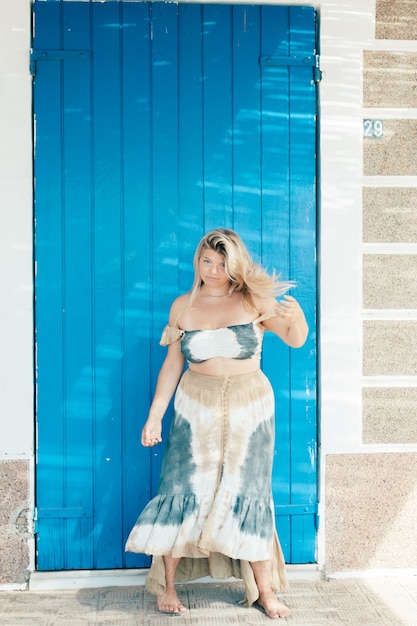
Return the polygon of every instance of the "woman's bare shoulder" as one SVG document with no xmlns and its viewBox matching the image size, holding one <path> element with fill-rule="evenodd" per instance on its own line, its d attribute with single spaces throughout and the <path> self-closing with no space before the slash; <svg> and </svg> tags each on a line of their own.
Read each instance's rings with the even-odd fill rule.
<svg viewBox="0 0 417 626">
<path fill-rule="evenodd" d="M 190 303 L 190 293 L 185 293 L 175 299 L 172 304 L 170 311 L 169 322 L 171 325 L 175 325 L 178 319 L 182 312 L 186 310 Z"/>
<path fill-rule="evenodd" d="M 276 299 L 273 297 L 268 297 L 264 298 L 260 297 L 253 297 L 253 301 L 255 308 L 259 315 L 263 315 L 272 311 L 273 311 L 277 303 Z"/>
</svg>

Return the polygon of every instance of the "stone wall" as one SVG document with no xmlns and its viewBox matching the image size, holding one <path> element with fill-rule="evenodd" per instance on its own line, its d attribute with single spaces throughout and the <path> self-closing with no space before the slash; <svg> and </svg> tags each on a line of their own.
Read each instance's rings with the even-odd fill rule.
<svg viewBox="0 0 417 626">
<path fill-rule="evenodd" d="M 389 396 L 390 400 L 384 409 L 385 439 L 392 433 L 394 443 L 417 443 L 416 421 L 417 409 L 416 377 L 417 373 L 417 113 L 417 14 L 415 2 L 408 0 L 376 0 L 375 50 L 364 50 L 363 105 L 374 118 L 383 118 L 384 136 L 380 139 L 365 138 L 363 156 L 364 185 L 363 196 L 363 310 L 365 319 L 363 324 L 364 428 L 367 443 L 379 443 L 381 430 L 376 428 L 373 442 L 369 405 L 371 397 L 379 408 Z M 389 422 L 395 423 L 399 414 L 402 418 L 404 441 L 399 441 L 399 428 L 389 428 Z M 375 379 L 379 379 L 384 385 L 374 386 Z M 407 413 L 403 410 L 406 397 Z"/>
<path fill-rule="evenodd" d="M 326 570 L 329 574 L 356 570 L 417 567 L 417 549 L 413 534 L 417 524 L 417 357 L 417 14 L 415 0 L 376 0 L 375 44 L 363 54 L 363 118 L 383 120 L 383 137 L 363 139 L 363 286 L 363 325 L 362 446 L 366 453 L 326 456 Z"/>
<path fill-rule="evenodd" d="M 326 571 L 330 573 L 335 572 L 360 571 L 375 569 L 415 568 L 417 561 L 417 543 L 415 539 L 415 529 L 417 525 L 417 509 L 416 505 L 417 489 L 417 453 L 375 453 L 377 454 L 328 455 L 326 461 L 327 488 L 325 504 L 327 525 L 326 532 L 328 537 L 326 555 Z"/>
<path fill-rule="evenodd" d="M 0 465 L 0 585 L 25 586 L 29 578 L 29 564 L 30 560 L 28 540 L 31 536 L 31 525 L 30 520 L 34 512 L 29 508 L 29 491 L 30 487 L 29 466 L 29 461 L 25 460 L 20 461 L 16 460 L 11 461 L 1 460 Z"/>
</svg>

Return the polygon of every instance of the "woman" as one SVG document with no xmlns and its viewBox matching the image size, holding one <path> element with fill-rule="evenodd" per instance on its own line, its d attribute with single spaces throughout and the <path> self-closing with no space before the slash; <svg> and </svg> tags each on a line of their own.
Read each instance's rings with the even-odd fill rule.
<svg viewBox="0 0 417 626">
<path fill-rule="evenodd" d="M 196 579 L 209 574 L 214 578 L 243 577 L 248 605 L 257 602 L 271 618 L 285 617 L 290 612 L 273 593 L 286 587 L 285 565 L 275 529 L 271 482 L 274 441 L 274 399 L 271 385 L 260 369 L 263 331 L 270 330 L 291 347 L 300 347 L 305 343 L 308 327 L 302 309 L 295 299 L 287 295 L 278 303 L 275 298 L 289 289 L 291 283 L 281 283 L 253 262 L 238 235 L 230 229 L 217 229 L 207 234 L 198 245 L 194 259 L 195 280 L 190 292 L 179 297 L 172 304 L 168 325 L 164 330 L 160 344 L 168 346 L 168 352 L 159 374 L 154 398 L 142 434 L 142 444 L 150 448 L 161 442 L 162 418 L 175 391 L 174 413 L 162 468 L 158 494 L 147 506 L 139 517 L 127 541 L 126 550 L 154 555 L 145 588 L 156 596 L 159 611 L 181 613 L 186 610 L 177 595 L 173 582 Z M 187 360 L 188 368 L 182 373 Z"/>
</svg>

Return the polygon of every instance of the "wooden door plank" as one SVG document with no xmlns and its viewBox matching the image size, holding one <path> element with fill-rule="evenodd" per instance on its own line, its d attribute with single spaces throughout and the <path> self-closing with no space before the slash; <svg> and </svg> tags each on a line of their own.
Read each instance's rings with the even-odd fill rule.
<svg viewBox="0 0 417 626">
<path fill-rule="evenodd" d="M 152 169 L 153 200 L 152 211 L 152 313 L 151 352 L 151 387 L 154 392 L 157 376 L 166 351 L 158 345 L 161 333 L 168 319 L 170 304 L 178 293 L 178 219 L 179 215 L 178 196 L 178 30 L 177 26 L 178 12 L 178 4 L 153 3 L 152 9 Z M 156 494 L 164 451 L 166 437 L 170 423 L 170 408 L 163 423 L 163 443 L 153 450 L 151 458 L 152 466 L 152 495 Z"/>
<path fill-rule="evenodd" d="M 290 70 L 290 102 L 291 110 L 290 127 L 291 145 L 290 168 L 291 200 L 291 237 L 290 262 L 292 274 L 297 277 L 299 284 L 296 294 L 305 310 L 310 329 L 310 333 L 306 345 L 300 350 L 293 350 L 291 357 L 291 472 L 293 478 L 291 484 L 291 504 L 314 504 L 317 499 L 317 473 L 316 362 L 315 304 L 316 298 L 316 265 L 310 261 L 315 258 L 316 250 L 315 180 L 316 174 L 316 88 L 312 80 L 312 68 L 292 66 Z M 291 7 L 290 12 L 290 53 L 294 55 L 307 56 L 315 52 L 315 14 L 311 7 Z M 315 515 L 293 515 L 291 527 L 291 559 L 293 563 L 315 562 Z"/>
<path fill-rule="evenodd" d="M 196 245 L 203 235 L 204 213 L 204 157 L 203 100 L 204 82 L 203 59 L 203 6 L 196 4 L 181 4 L 179 14 L 179 64 L 178 68 L 179 100 L 179 178 L 178 182 L 179 192 L 179 220 L 178 227 L 179 249 L 179 292 L 183 293 L 189 290 L 194 279 L 193 258 Z"/>
<path fill-rule="evenodd" d="M 63 487 L 65 471 L 65 435 L 64 431 L 65 397 L 65 373 L 62 369 L 63 351 L 62 339 L 64 330 L 63 322 L 64 288 L 62 269 L 62 259 L 64 240 L 60 210 L 62 199 L 62 129 L 60 112 L 62 108 L 61 81 L 61 67 L 59 63 L 38 62 L 34 86 L 37 132 L 42 129 L 41 141 L 36 141 L 35 181 L 44 181 L 46 173 L 54 183 L 50 185 L 44 183 L 36 185 L 36 207 L 43 207 L 36 214 L 35 234 L 36 250 L 36 272 L 35 276 L 36 314 L 37 458 L 37 509 L 41 509 L 65 505 Z M 62 540 L 64 525 L 63 519 L 43 518 L 39 512 L 37 525 L 38 533 L 38 567 L 45 569 L 63 569 L 65 562 L 65 547 Z M 38 4 L 34 7 L 36 23 L 36 46 L 40 49 L 60 48 L 61 12 L 59 4 L 51 6 Z M 51 482 L 51 469 L 55 478 Z"/>
<path fill-rule="evenodd" d="M 233 100 L 233 211 L 234 215 L 233 226 L 240 235 L 256 259 L 260 262 L 262 251 L 260 231 L 261 225 L 261 194 L 262 182 L 261 178 L 262 144 L 260 102 L 261 104 L 261 76 L 259 60 L 260 40 L 260 7 L 236 6 L 233 12 L 233 82 L 232 86 Z"/>
<path fill-rule="evenodd" d="M 207 5 L 203 8 L 203 53 L 204 65 L 203 70 L 204 84 L 203 88 L 204 100 L 204 217 L 203 230 L 206 232 L 221 225 L 225 227 L 233 227 L 232 194 L 232 93 L 231 89 L 232 79 L 232 47 L 230 38 L 232 14 L 232 7 L 227 5 Z"/>
<path fill-rule="evenodd" d="M 150 405 L 151 396 L 150 375 L 150 352 L 152 281 L 152 230 L 151 215 L 152 197 L 151 174 L 151 119 L 150 64 L 145 61 L 150 58 L 150 3 L 123 3 L 122 62 L 123 99 L 122 110 L 123 158 L 123 257 L 122 261 L 123 281 L 123 353 L 122 362 L 123 480 L 122 488 L 123 508 L 122 522 L 123 530 L 122 554 L 127 537 L 140 511 L 149 501 L 151 493 L 151 450 L 140 446 L 140 433 Z M 147 567 L 151 559 L 145 555 L 125 553 L 123 562 L 126 567 Z"/>
<path fill-rule="evenodd" d="M 91 133 L 90 64 L 88 60 L 62 62 L 62 157 L 63 169 L 62 222 L 64 237 L 63 257 L 64 295 L 64 332 L 63 341 L 65 352 L 62 366 L 65 373 L 65 411 L 64 415 L 65 447 L 64 456 L 65 462 L 64 493 L 65 507 L 69 509 L 79 508 L 84 511 L 91 509 L 93 501 L 94 467 L 92 411 L 94 403 L 93 395 L 94 389 L 92 339 L 93 333 L 91 240 L 92 236 L 92 175 L 91 168 L 92 156 L 89 138 Z M 93 545 L 89 538 L 93 530 L 93 517 L 82 516 L 78 519 L 69 517 L 65 521 L 66 568 L 79 567 L 91 567 L 93 563 Z M 90 49 L 89 32 L 89 14 L 88 5 L 81 3 L 62 3 L 62 49 L 85 50 Z"/>
<path fill-rule="evenodd" d="M 289 177 L 289 150 L 290 145 L 289 126 L 288 71 L 287 67 L 275 67 L 267 68 L 263 66 L 262 73 L 262 259 L 265 266 L 275 268 L 285 281 L 292 277 L 289 273 L 289 222 L 290 200 Z M 275 455 L 272 481 L 275 506 L 290 503 L 291 475 L 290 442 L 291 434 L 289 393 L 290 385 L 290 349 L 277 338 L 267 333 L 264 344 L 263 361 L 264 370 L 274 388 L 276 417 Z M 271 55 L 279 52 L 286 53 L 287 45 L 288 14 L 286 8 L 282 9 L 279 21 L 272 7 L 262 7 L 262 28 L 261 55 Z M 291 541 L 290 528 L 290 516 L 276 519 L 280 539 L 287 561 L 289 558 Z"/>
<path fill-rule="evenodd" d="M 92 4 L 93 12 L 92 36 L 93 40 L 93 134 L 94 156 L 93 165 L 94 187 L 94 236 L 93 243 L 94 283 L 93 287 L 95 328 L 94 343 L 95 391 L 96 398 L 94 420 L 95 454 L 95 487 L 94 516 L 95 568 L 120 567 L 122 562 L 120 547 L 122 543 L 122 532 L 119 513 L 122 509 L 122 470 L 120 461 L 122 453 L 121 394 L 121 358 L 123 349 L 120 323 L 122 300 L 122 278 L 121 261 L 123 248 L 122 146 L 120 123 L 121 109 L 121 85 L 120 76 L 121 54 L 121 38 L 119 24 L 120 3 Z"/>
</svg>

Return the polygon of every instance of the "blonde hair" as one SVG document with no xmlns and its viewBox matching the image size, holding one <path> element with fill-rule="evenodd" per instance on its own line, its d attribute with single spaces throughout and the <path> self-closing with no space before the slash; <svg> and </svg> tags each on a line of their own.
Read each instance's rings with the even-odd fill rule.
<svg viewBox="0 0 417 626">
<path fill-rule="evenodd" d="M 280 281 L 274 271 L 271 275 L 258 264 L 254 262 L 239 236 L 232 229 L 218 228 L 207 233 L 201 240 L 197 247 L 194 257 L 194 280 L 190 296 L 190 303 L 194 300 L 203 282 L 199 270 L 199 261 L 204 249 L 210 249 L 223 255 L 225 260 L 225 271 L 230 283 L 230 294 L 234 291 L 241 292 L 243 296 L 243 304 L 250 309 L 254 308 L 254 297 L 264 298 L 281 296 L 294 285 L 294 281 Z"/>
</svg>

